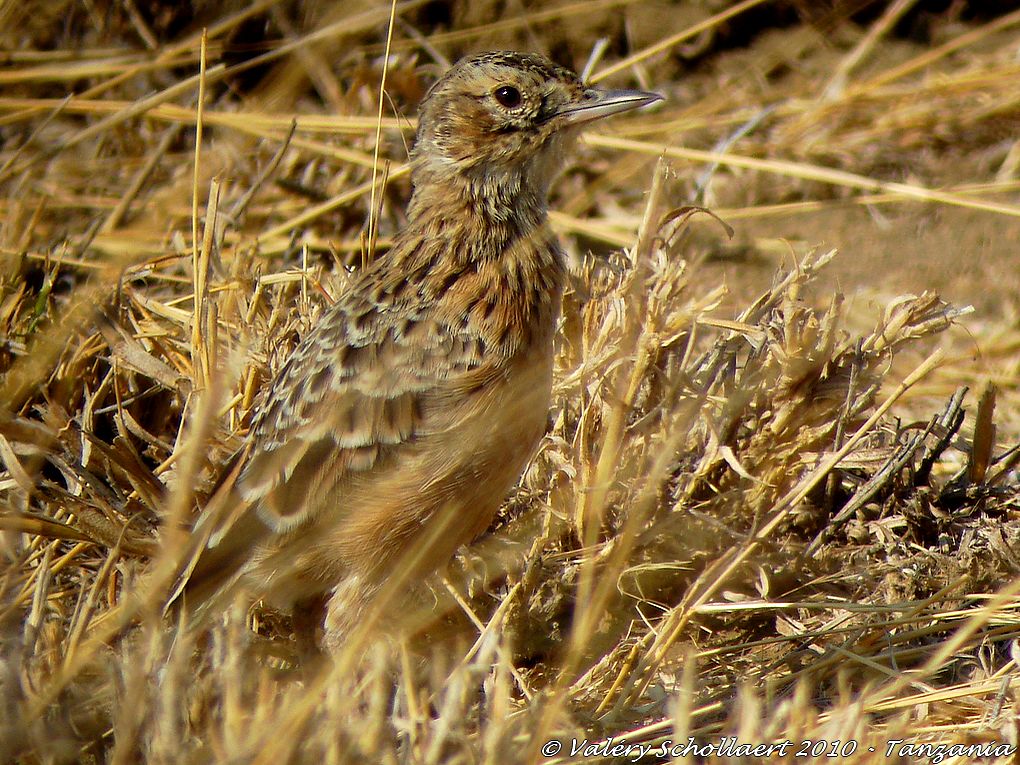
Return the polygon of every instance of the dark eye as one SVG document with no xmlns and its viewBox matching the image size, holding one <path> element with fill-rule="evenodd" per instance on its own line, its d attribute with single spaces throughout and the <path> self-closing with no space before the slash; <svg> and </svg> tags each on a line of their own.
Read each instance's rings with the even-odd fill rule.
<svg viewBox="0 0 1020 765">
<path fill-rule="evenodd" d="M 506 108 L 513 108 L 519 105 L 522 99 L 520 91 L 514 87 L 505 85 L 497 88 L 493 91 L 493 95 L 499 104 Z"/>
</svg>

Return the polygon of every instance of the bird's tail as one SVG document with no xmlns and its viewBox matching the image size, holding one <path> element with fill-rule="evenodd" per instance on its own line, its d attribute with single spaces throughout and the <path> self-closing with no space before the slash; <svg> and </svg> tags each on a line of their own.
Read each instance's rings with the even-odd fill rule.
<svg viewBox="0 0 1020 765">
<path fill-rule="evenodd" d="M 237 479 L 244 461 L 244 451 L 238 453 L 224 471 L 206 506 L 191 532 L 187 547 L 187 553 L 178 568 L 177 574 L 166 598 L 164 613 L 179 613 L 182 608 L 187 614 L 186 621 L 192 625 L 201 624 L 210 613 L 216 613 L 219 607 L 227 605 L 254 552 L 270 530 L 260 518 L 252 502 L 245 500 L 237 489 Z"/>
</svg>

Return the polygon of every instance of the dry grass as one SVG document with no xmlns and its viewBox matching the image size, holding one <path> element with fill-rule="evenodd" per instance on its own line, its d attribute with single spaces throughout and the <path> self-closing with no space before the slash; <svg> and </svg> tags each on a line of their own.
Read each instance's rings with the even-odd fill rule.
<svg viewBox="0 0 1020 765">
<path fill-rule="evenodd" d="M 841 260 L 869 257 L 790 241 L 755 236 L 764 223 L 865 208 L 877 216 L 956 207 L 976 212 L 990 229 L 1020 214 L 1016 34 L 1020 11 L 962 20 L 948 11 L 927 16 L 928 43 L 909 43 L 896 25 L 920 24 L 913 2 L 879 4 L 853 24 L 840 3 L 809 23 L 775 2 L 646 4 L 620 0 L 544 4 L 493 21 L 496 3 L 402 3 L 386 58 L 389 6 L 286 3 L 249 4 L 61 3 L 0 6 L 3 47 L 0 104 L 0 323 L 0 538 L 7 563 L 0 584 L 0 757 L 15 762 L 503 763 L 545 761 L 544 742 L 565 742 L 552 763 L 622 761 L 611 745 L 647 746 L 644 762 L 663 762 L 662 742 L 781 744 L 797 762 L 830 761 L 831 746 L 794 758 L 802 740 L 836 742 L 851 763 L 886 763 L 889 743 L 1016 744 L 1020 599 L 1016 442 L 1020 436 L 1020 330 L 1008 291 L 1000 291 L 999 314 L 972 316 L 930 294 L 890 296 L 879 272 L 846 300 L 826 273 Z M 383 611 L 337 661 L 301 662 L 287 618 L 244 603 L 198 634 L 162 618 L 159 605 L 210 485 L 243 435 L 264 383 L 350 274 L 401 225 L 413 107 L 444 60 L 488 47 L 541 48 L 580 68 L 602 34 L 610 45 L 590 78 L 657 88 L 669 99 L 656 113 L 623 118 L 588 138 L 557 188 L 554 219 L 576 267 L 560 334 L 552 425 L 540 451 L 492 529 L 421 592 L 422 612 L 400 632 Z M 713 263 L 735 257 L 748 276 L 727 291 Z M 693 198 L 737 228 L 736 248 Z M 762 258 L 783 263 L 773 277 L 753 268 Z M 966 256 L 947 241 L 946 269 Z M 384 61 L 387 97 L 376 120 Z M 574 739 L 598 748 L 572 753 Z"/>
</svg>

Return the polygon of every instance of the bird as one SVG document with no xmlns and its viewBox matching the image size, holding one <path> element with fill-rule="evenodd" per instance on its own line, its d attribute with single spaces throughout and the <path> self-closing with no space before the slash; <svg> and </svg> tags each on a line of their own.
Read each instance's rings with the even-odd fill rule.
<svg viewBox="0 0 1020 765">
<path fill-rule="evenodd" d="M 412 191 L 405 222 L 388 251 L 354 274 L 343 292 L 296 345 L 271 382 L 235 463 L 223 514 L 200 534 L 200 551 L 181 578 L 184 601 L 207 604 L 230 583 L 277 608 L 294 609 L 308 603 L 325 603 L 318 644 L 326 652 L 338 652 L 395 579 L 399 591 L 445 564 L 460 547 L 485 531 L 537 448 L 546 428 L 551 399 L 554 339 L 566 276 L 564 254 L 548 223 L 548 191 L 581 129 L 589 123 L 661 100 L 658 94 L 637 90 L 608 90 L 585 84 L 577 74 L 539 54 L 497 50 L 464 57 L 435 82 L 423 98 L 410 160 Z"/>
</svg>

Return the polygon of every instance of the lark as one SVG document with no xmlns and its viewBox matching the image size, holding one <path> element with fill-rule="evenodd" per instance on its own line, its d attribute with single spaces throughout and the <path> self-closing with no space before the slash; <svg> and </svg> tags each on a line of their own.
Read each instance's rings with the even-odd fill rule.
<svg viewBox="0 0 1020 765">
<path fill-rule="evenodd" d="M 583 125 L 661 99 L 656 93 L 588 87 L 576 74 L 539 55 L 491 51 L 462 59 L 434 84 L 422 102 L 411 162 L 413 190 L 405 227 L 396 237 L 390 251 L 356 274 L 346 290 L 301 341 L 275 377 L 252 424 L 231 495 L 233 520 L 211 534 L 186 591 L 194 594 L 231 578 L 254 596 L 285 609 L 322 598 L 327 601 L 321 644 L 338 651 L 388 583 L 418 580 L 450 559 L 458 547 L 484 532 L 543 437 L 550 405 L 554 337 L 565 279 L 564 257 L 547 219 L 547 192 Z"/>
</svg>

